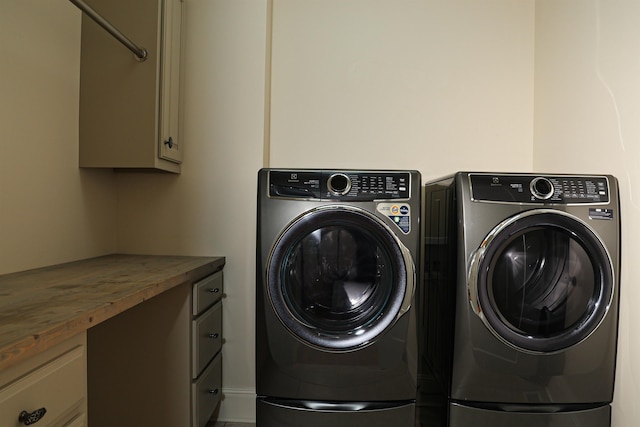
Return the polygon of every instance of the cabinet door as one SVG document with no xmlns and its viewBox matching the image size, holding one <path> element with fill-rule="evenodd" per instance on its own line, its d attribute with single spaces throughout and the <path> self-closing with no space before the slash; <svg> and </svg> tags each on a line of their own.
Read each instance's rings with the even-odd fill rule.
<svg viewBox="0 0 640 427">
<path fill-rule="evenodd" d="M 180 102 L 181 82 L 182 41 L 184 12 L 184 0 L 163 0 L 163 10 L 164 22 L 162 28 L 162 48 L 161 67 L 160 108 L 159 157 L 179 164 L 182 160 L 182 147 L 180 133 L 180 122 L 181 106 Z"/>
<path fill-rule="evenodd" d="M 79 166 L 84 167 L 117 168 L 148 170 L 160 170 L 179 173 L 182 147 L 178 134 L 180 107 L 179 103 L 182 20 L 182 0 L 91 0 L 92 7 L 135 43 L 148 50 L 147 60 L 141 62 L 130 52 L 90 18 L 84 15 L 82 19 L 79 137 Z M 164 141 L 172 137 L 172 143 L 165 146 Z"/>
</svg>

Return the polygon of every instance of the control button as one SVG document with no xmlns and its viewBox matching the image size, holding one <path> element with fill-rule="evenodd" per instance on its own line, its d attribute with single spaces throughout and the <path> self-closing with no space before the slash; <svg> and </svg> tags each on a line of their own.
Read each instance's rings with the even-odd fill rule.
<svg viewBox="0 0 640 427">
<path fill-rule="evenodd" d="M 554 187 L 550 180 L 546 178 L 542 177 L 536 177 L 531 181 L 530 185 L 530 189 L 533 196 L 538 199 L 546 200 L 552 197 L 554 193 Z"/>
<path fill-rule="evenodd" d="M 341 173 L 337 173 L 329 176 L 327 183 L 327 187 L 331 194 L 338 196 L 341 196 L 346 194 L 350 191 L 351 187 L 351 179 L 346 175 Z"/>
</svg>

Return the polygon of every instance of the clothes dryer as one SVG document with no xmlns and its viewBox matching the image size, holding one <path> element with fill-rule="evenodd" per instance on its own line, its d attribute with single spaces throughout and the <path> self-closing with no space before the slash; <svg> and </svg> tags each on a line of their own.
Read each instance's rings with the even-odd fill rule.
<svg viewBox="0 0 640 427">
<path fill-rule="evenodd" d="M 479 173 L 462 172 L 425 185 L 425 305 L 430 316 L 425 355 L 426 364 L 434 371 L 449 399 L 449 426 L 505 426 L 601 427 L 610 425 L 610 404 L 613 397 L 618 319 L 619 281 L 620 215 L 616 180 L 613 176 Z"/>
<path fill-rule="evenodd" d="M 417 365 L 417 339 L 414 304 L 420 235 L 421 179 L 417 171 L 395 171 L 262 169 L 258 175 L 258 207 L 256 309 L 256 361 L 257 423 L 260 427 L 315 426 L 351 427 L 355 425 L 378 426 L 414 426 Z"/>
</svg>

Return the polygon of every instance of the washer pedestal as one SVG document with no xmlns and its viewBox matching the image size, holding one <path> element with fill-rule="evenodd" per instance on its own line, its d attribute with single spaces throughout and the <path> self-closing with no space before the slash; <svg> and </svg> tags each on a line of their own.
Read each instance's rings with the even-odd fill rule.
<svg viewBox="0 0 640 427">
<path fill-rule="evenodd" d="M 299 427 L 303 425 L 307 427 L 352 427 L 356 426 L 379 427 L 397 426 L 402 427 L 413 427 L 415 414 L 415 403 L 410 403 L 397 406 L 389 406 L 379 405 L 379 408 L 358 408 L 366 405 L 359 402 L 348 403 L 335 405 L 344 409 L 332 409 L 330 404 L 323 402 L 286 402 L 257 399 L 257 417 L 260 421 L 260 427 Z M 350 405 L 350 410 L 345 408 Z"/>
<path fill-rule="evenodd" d="M 491 410 L 465 406 L 455 403 L 450 403 L 449 427 L 511 427 L 515 426 L 522 427 L 601 427 L 610 425 L 611 411 L 610 405 L 584 410 L 568 411 L 549 413 L 532 412 L 528 411 L 517 412 L 497 410 Z"/>
</svg>

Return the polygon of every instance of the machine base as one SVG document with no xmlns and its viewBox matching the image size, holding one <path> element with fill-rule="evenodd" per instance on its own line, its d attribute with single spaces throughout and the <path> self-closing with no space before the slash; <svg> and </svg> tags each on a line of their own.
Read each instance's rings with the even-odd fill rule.
<svg viewBox="0 0 640 427">
<path fill-rule="evenodd" d="M 611 422 L 611 406 L 607 405 L 589 409 L 573 411 L 544 413 L 538 412 L 492 410 L 460 405 L 452 402 L 449 409 L 449 427 L 511 427 L 515 426 L 522 427 L 609 427 Z"/>
<path fill-rule="evenodd" d="M 379 427 L 415 427 L 415 403 L 411 402 L 394 405 L 380 406 L 375 409 L 358 408 L 367 405 L 360 402 L 356 402 L 348 404 L 334 404 L 323 402 L 293 402 L 289 404 L 285 402 L 258 398 L 256 410 L 257 425 L 261 427 L 298 427 L 302 426 L 309 427 L 352 427 L 356 426 Z M 332 404 L 342 409 L 331 409 Z M 344 410 L 349 406 L 353 407 L 353 410 Z"/>
</svg>

